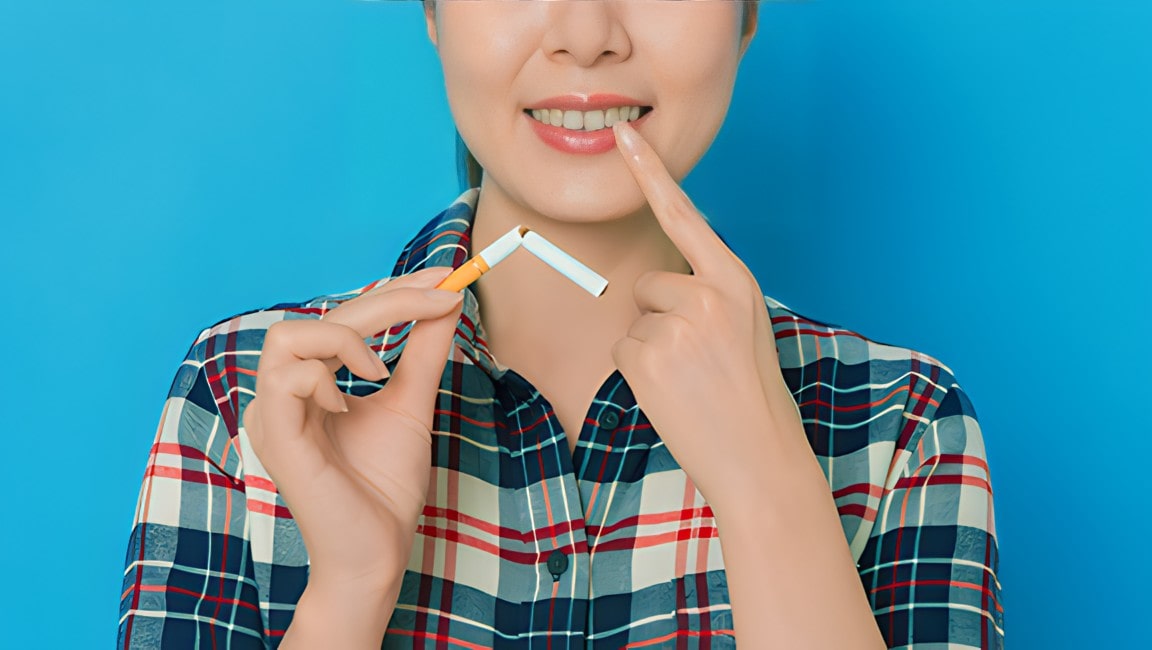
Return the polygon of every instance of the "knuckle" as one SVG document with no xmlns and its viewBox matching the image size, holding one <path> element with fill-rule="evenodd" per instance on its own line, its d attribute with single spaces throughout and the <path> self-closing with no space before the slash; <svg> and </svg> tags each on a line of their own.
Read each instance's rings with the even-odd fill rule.
<svg viewBox="0 0 1152 650">
<path fill-rule="evenodd" d="M 322 380 L 333 375 L 323 361 L 316 359 L 307 359 L 301 361 L 301 375 L 310 380 Z"/>
<path fill-rule="evenodd" d="M 289 335 L 288 330 L 292 328 L 287 321 L 277 321 L 268 327 L 265 333 L 264 340 L 264 347 L 266 348 L 270 346 L 274 348 L 286 346 Z"/>
<path fill-rule="evenodd" d="M 636 363 L 642 374 L 648 377 L 661 377 L 660 358 L 652 346 L 643 346 L 637 354 Z"/>
<path fill-rule="evenodd" d="M 337 339 L 341 348 L 350 350 L 355 348 L 355 346 L 362 346 L 365 341 L 356 330 L 349 326 L 344 324 L 330 323 L 332 335 Z"/>
<path fill-rule="evenodd" d="M 256 389 L 257 396 L 284 392 L 286 386 L 288 382 L 283 368 L 270 369 L 259 374 Z M 251 402 L 248 407 L 251 408 Z"/>
<path fill-rule="evenodd" d="M 637 297 L 654 289 L 653 284 L 659 275 L 656 271 L 648 270 L 639 276 L 634 285 L 634 293 Z"/>
<path fill-rule="evenodd" d="M 312 384 L 319 378 L 318 373 L 322 372 L 327 373 L 327 368 L 321 361 L 314 359 L 307 359 L 288 364 L 282 367 L 267 371 L 262 376 L 257 392 L 269 396 L 300 393 L 301 389 Z"/>
</svg>

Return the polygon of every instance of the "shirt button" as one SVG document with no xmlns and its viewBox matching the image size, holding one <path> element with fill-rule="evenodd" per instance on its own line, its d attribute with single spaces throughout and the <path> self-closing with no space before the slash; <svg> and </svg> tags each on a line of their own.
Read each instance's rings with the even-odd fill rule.
<svg viewBox="0 0 1152 650">
<path fill-rule="evenodd" d="M 600 418 L 600 424 L 602 428 L 610 430 L 615 428 L 619 423 L 619 417 L 617 413 L 613 411 L 609 411 L 602 414 Z"/>
<path fill-rule="evenodd" d="M 558 580 L 568 567 L 569 561 L 567 557 L 561 550 L 557 549 L 551 553 L 547 561 L 548 568 L 554 580 Z"/>
</svg>

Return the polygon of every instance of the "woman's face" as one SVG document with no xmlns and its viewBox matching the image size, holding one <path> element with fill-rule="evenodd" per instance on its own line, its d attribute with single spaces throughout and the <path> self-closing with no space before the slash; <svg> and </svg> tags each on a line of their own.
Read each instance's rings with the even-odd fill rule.
<svg viewBox="0 0 1152 650">
<path fill-rule="evenodd" d="M 655 148 L 676 180 L 684 178 L 712 143 L 727 113 L 740 59 L 756 26 L 741 34 L 742 2 L 629 0 L 587 1 L 480 1 L 440 0 L 434 9 L 428 4 L 428 28 L 441 60 L 451 112 L 461 136 L 485 171 L 484 192 L 497 191 L 516 203 L 554 219 L 583 222 L 608 220 L 636 213 L 646 202 L 613 142 L 607 122 L 640 112 L 636 128 Z"/>
</svg>

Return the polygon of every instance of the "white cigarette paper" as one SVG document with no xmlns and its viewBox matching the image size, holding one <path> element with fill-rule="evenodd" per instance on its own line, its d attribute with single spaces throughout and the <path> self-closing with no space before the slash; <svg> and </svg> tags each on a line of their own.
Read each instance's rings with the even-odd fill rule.
<svg viewBox="0 0 1152 650">
<path fill-rule="evenodd" d="M 518 225 L 492 243 L 478 254 L 490 268 L 493 267 L 502 261 L 523 243 L 520 233 L 521 226 Z"/>
<path fill-rule="evenodd" d="M 608 281 L 604 278 L 535 232 L 530 230 L 522 237 L 522 246 L 540 259 L 594 296 L 599 297 L 606 288 Z"/>
</svg>

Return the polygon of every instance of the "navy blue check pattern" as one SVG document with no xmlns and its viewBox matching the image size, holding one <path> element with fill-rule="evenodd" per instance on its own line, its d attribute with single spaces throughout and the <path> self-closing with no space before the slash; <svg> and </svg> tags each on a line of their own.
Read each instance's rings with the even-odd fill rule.
<svg viewBox="0 0 1152 650">
<path fill-rule="evenodd" d="M 466 289 L 464 309 L 442 378 L 434 426 L 432 479 L 402 590 L 383 643 L 384 648 L 735 648 L 725 568 L 712 510 L 663 444 L 618 370 L 605 381 L 591 403 L 574 454 L 551 407 L 526 379 L 498 363 L 486 345 L 475 294 Z M 877 623 L 890 648 L 1002 648 L 1003 626 L 991 484 L 980 427 L 968 398 L 947 368 L 927 355 L 869 340 L 853 332 L 805 318 L 766 296 L 783 374 L 801 412 L 811 446 L 825 472 Z M 240 418 L 254 394 L 255 372 L 265 331 L 278 320 L 312 318 L 380 284 L 375 282 L 359 289 L 239 314 L 201 331 L 177 371 L 147 465 L 126 559 L 118 643 L 123 648 L 277 648 L 308 578 L 308 557 L 295 522 L 250 446 Z M 469 190 L 423 228 L 403 250 L 390 278 L 429 266 L 458 266 L 470 257 L 470 234 L 478 190 Z M 411 325 L 404 322 L 368 341 L 393 370 Z M 344 373 L 336 381 L 348 393 L 366 395 L 380 387 Z M 559 551 L 568 562 L 558 576 L 547 563 Z"/>
</svg>

